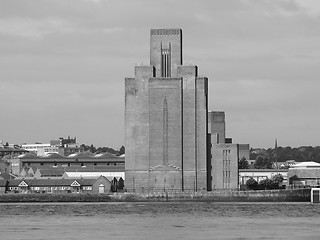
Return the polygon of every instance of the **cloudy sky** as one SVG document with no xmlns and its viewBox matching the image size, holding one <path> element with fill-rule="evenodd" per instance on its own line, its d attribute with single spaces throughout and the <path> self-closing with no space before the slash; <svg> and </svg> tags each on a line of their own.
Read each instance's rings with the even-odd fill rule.
<svg viewBox="0 0 320 240">
<path fill-rule="evenodd" d="M 142 63 L 149 64 L 149 28 L 183 28 L 184 63 L 197 65 L 201 75 L 209 77 L 209 109 L 225 111 L 227 120 L 227 136 L 239 143 L 249 143 L 253 147 L 273 147 L 276 137 L 280 146 L 320 145 L 319 131 L 320 127 L 320 1 L 314 0 L 160 0 L 0 0 L 0 7 L 0 140 L 15 144 L 39 142 L 47 143 L 59 137 L 77 137 L 79 143 L 118 148 L 124 144 L 124 77 L 134 77 L 134 66 Z"/>
</svg>

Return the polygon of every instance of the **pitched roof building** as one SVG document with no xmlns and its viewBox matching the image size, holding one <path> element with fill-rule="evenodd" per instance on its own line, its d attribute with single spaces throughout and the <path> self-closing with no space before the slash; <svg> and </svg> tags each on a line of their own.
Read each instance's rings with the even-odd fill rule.
<svg viewBox="0 0 320 240">
<path fill-rule="evenodd" d="M 124 170 L 125 163 L 124 158 L 109 154 L 100 154 L 96 157 L 85 153 L 74 154 L 68 157 L 63 156 L 55 153 L 42 156 L 38 156 L 28 153 L 30 154 L 25 154 L 9 159 L 11 166 L 12 174 L 19 176 L 24 169 L 23 176 L 29 173 L 31 167 L 34 175 L 37 169 L 54 168 L 65 168 L 63 169 L 72 168 L 87 168 L 89 172 L 91 168 L 104 168 L 109 171 L 120 169 Z M 53 169 L 49 171 L 54 171 Z"/>
<path fill-rule="evenodd" d="M 0 193 L 10 192 L 23 193 L 96 193 L 107 193 L 111 191 L 112 182 L 103 176 L 100 176 L 95 178 L 89 178 L 85 179 L 81 178 L 55 179 L 26 179 L 0 180 Z"/>
</svg>

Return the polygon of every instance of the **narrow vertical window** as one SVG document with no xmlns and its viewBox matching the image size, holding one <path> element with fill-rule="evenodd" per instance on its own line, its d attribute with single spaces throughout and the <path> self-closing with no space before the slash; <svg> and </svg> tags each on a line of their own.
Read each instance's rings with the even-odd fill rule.
<svg viewBox="0 0 320 240">
<path fill-rule="evenodd" d="M 167 103 L 167 99 L 165 96 L 163 104 L 163 164 L 164 166 L 168 166 L 168 110 Z"/>
<path fill-rule="evenodd" d="M 161 76 L 164 77 L 171 77 L 171 46 L 169 43 L 169 48 L 166 49 L 161 47 Z"/>
</svg>

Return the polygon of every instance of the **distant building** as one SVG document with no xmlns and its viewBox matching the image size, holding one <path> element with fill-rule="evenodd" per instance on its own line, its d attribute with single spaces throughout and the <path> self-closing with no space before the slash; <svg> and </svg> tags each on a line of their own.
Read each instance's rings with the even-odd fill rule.
<svg viewBox="0 0 320 240">
<path fill-rule="evenodd" d="M 183 65 L 182 52 L 182 29 L 150 29 L 150 66 L 135 66 L 135 78 L 125 78 L 125 130 L 126 152 L 126 187 L 127 191 L 174 190 L 206 190 L 208 181 L 207 144 L 207 108 L 208 78 L 198 76 L 198 68 L 194 65 Z"/>
<path fill-rule="evenodd" d="M 291 167 L 294 167 L 298 162 L 294 160 L 287 160 L 284 162 L 273 162 L 273 167 L 277 169 L 287 169 Z"/>
<path fill-rule="evenodd" d="M 101 177 L 86 179 L 80 178 L 56 179 L 26 179 L 0 180 L 0 193 L 48 193 L 52 194 L 71 193 L 89 193 L 98 194 L 107 193 L 111 192 L 111 188 L 112 184 L 106 177 L 100 176 Z"/>
<path fill-rule="evenodd" d="M 62 154 L 63 156 L 64 150 L 64 149 L 60 147 L 56 146 L 50 146 L 48 147 L 38 148 L 36 152 L 37 156 L 44 156 L 46 155 L 55 153 L 56 154 Z"/>
<path fill-rule="evenodd" d="M 85 153 L 80 153 L 71 155 L 67 157 L 55 153 L 42 156 L 37 156 L 29 153 L 12 158 L 9 160 L 11 163 L 11 173 L 17 176 L 26 177 L 58 177 L 68 170 L 73 171 L 79 171 L 82 169 L 87 169 L 88 172 L 93 171 L 107 171 L 124 172 L 125 166 L 124 158 L 113 155 L 109 153 L 97 154 L 93 156 Z"/>
<path fill-rule="evenodd" d="M 121 171 L 112 169 L 95 169 L 95 171 L 93 171 L 89 169 L 72 170 L 66 169 L 62 177 L 65 178 L 92 178 L 102 176 L 106 177 L 108 180 L 112 181 L 114 178 L 118 180 L 122 179 L 125 180 L 125 175 L 124 171 Z"/>
<path fill-rule="evenodd" d="M 21 148 L 16 145 L 10 144 L 11 145 L 6 145 L 2 144 L 2 141 L 0 141 L 0 159 L 1 159 L 6 156 L 6 157 L 10 157 L 15 156 L 26 153 L 29 151 Z"/>
<path fill-rule="evenodd" d="M 45 155 L 54 153 L 62 155 L 67 156 L 71 154 L 83 152 L 84 150 L 81 146 L 81 145 L 76 142 L 76 138 L 77 137 L 73 138 L 68 137 L 67 139 L 61 138 L 57 140 L 50 140 L 50 143 L 46 143 L 22 144 L 22 149 L 28 150 L 30 152 L 34 153 L 38 156 L 43 156 Z"/>
<path fill-rule="evenodd" d="M 79 153 L 84 151 L 83 147 L 78 143 L 76 141 L 76 137 L 72 138 L 68 137 L 67 140 L 61 137 L 57 140 L 51 140 L 50 143 L 51 146 L 57 147 L 59 148 L 59 152 L 58 153 L 65 156 L 69 156 L 71 154 Z"/>
<path fill-rule="evenodd" d="M 305 186 L 311 187 L 320 186 L 320 164 L 316 162 L 311 161 L 309 162 L 303 162 L 297 163 L 293 166 L 288 169 L 288 186 L 293 188 L 298 187 L 307 187 Z"/>
<path fill-rule="evenodd" d="M 249 160 L 249 144 L 233 144 L 231 139 L 225 137 L 225 112 L 219 112 L 215 111 L 213 112 L 209 112 L 208 116 L 209 120 L 209 131 L 211 151 L 210 153 L 211 157 L 212 171 L 211 169 L 212 182 L 211 180 L 212 189 L 223 189 L 227 190 L 238 189 L 239 182 L 238 166 L 239 160 L 242 158 Z"/>
<path fill-rule="evenodd" d="M 33 144 L 22 144 L 22 149 L 26 150 L 32 153 L 39 155 L 39 156 L 44 155 L 45 151 L 44 149 L 46 148 L 46 149 L 51 147 L 52 146 L 48 143 L 44 144 L 40 143 L 35 143 Z M 57 151 L 56 153 L 58 153 Z"/>
<path fill-rule="evenodd" d="M 74 144 L 78 143 L 76 141 L 76 137 L 74 138 L 70 138 L 69 135 L 67 139 L 65 139 L 61 137 L 57 140 L 50 140 L 50 145 L 53 146 L 58 146 L 63 147 L 67 144 Z"/>
<path fill-rule="evenodd" d="M 256 160 L 254 159 L 247 159 L 249 165 L 249 169 L 254 169 L 255 168 L 254 165 Z"/>
</svg>

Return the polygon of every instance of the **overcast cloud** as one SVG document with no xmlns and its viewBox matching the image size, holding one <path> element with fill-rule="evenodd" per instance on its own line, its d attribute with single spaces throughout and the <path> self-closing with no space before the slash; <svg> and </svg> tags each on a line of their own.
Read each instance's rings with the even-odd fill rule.
<svg viewBox="0 0 320 240">
<path fill-rule="evenodd" d="M 173 0 L 77 0 L 1 0 L 0 5 L 0 107 L 1 111 L 0 140 L 11 143 L 48 142 L 59 137 L 76 137 L 80 143 L 119 148 L 124 144 L 124 77 L 134 77 L 134 66 L 141 63 L 149 64 L 149 28 L 183 28 L 184 63 L 198 65 L 200 74 L 209 78 L 209 109 L 226 111 L 227 135 L 237 143 L 248 143 L 253 147 L 272 147 L 276 137 L 281 146 L 320 145 L 318 133 L 320 126 L 319 102 L 320 76 L 320 0 L 205 0 L 199 1 Z"/>
</svg>

